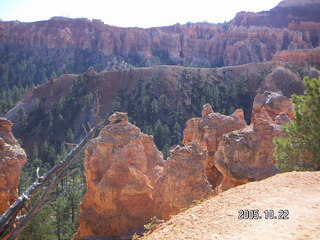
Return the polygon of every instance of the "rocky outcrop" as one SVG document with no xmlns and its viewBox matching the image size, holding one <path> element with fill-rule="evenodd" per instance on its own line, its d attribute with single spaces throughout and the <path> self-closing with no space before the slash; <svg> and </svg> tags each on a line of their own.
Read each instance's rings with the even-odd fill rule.
<svg viewBox="0 0 320 240">
<path fill-rule="evenodd" d="M 206 177 L 205 170 L 208 159 L 207 158 L 207 151 L 200 148 L 198 143 L 193 143 L 184 147 L 178 146 L 171 151 L 171 155 L 165 162 L 163 175 L 156 184 L 155 188 L 156 204 L 159 210 L 158 216 L 162 219 L 169 219 L 170 216 L 179 212 L 184 208 L 194 204 L 196 201 L 205 199 L 213 195 L 213 190 Z"/>
<path fill-rule="evenodd" d="M 85 173 L 87 185 L 87 191 L 81 204 L 81 215 L 79 219 L 79 230 L 75 238 L 94 235 L 95 236 L 120 236 L 143 228 L 143 224 L 147 223 L 151 217 L 155 216 L 154 199 L 154 184 L 161 175 L 163 168 L 163 161 L 161 153 L 156 149 L 152 137 L 141 133 L 140 129 L 128 122 L 126 114 L 122 113 L 116 113 L 109 118 L 110 124 L 103 129 L 98 137 L 91 141 L 85 152 Z"/>
<path fill-rule="evenodd" d="M 15 138 L 11 132 L 13 124 L 8 120 L 4 118 L 0 118 L 0 215 L 15 201 L 18 196 L 18 188 L 20 177 L 21 170 L 26 162 L 26 155 L 24 151 L 20 146 Z"/>
<path fill-rule="evenodd" d="M 281 136 L 283 132 L 280 129 L 280 125 L 293 119 L 294 115 L 292 102 L 280 92 L 265 92 L 262 94 L 258 93 L 253 103 L 252 124 L 247 127 L 244 120 L 242 110 L 236 110 L 234 114 L 226 116 L 213 112 L 211 106 L 207 104 L 203 106 L 202 118 L 195 118 L 188 121 L 184 134 L 183 143 L 186 145 L 192 142 L 198 142 L 202 149 L 208 150 L 208 161 L 206 167 L 206 176 L 217 193 L 247 182 L 258 180 L 271 176 L 277 173 L 273 151 L 275 146 L 272 138 Z"/>
<path fill-rule="evenodd" d="M 282 132 L 279 127 L 279 125 L 273 124 L 266 120 L 259 118 L 253 122 L 253 124 L 244 129 L 225 134 L 220 140 L 219 147 L 214 158 L 214 163 L 216 167 L 223 175 L 223 181 L 219 187 L 219 191 L 223 191 L 249 181 L 254 181 L 263 179 L 275 175 L 278 171 L 275 165 L 275 160 L 273 156 L 274 148 L 273 138 L 276 137 L 281 136 Z"/>
<path fill-rule="evenodd" d="M 283 132 L 280 128 L 281 125 L 292 120 L 295 116 L 292 102 L 280 92 L 266 92 L 262 94 L 258 93 L 254 100 L 252 118 L 252 124 L 242 129 L 225 134 L 219 140 L 219 146 L 214 156 L 214 165 L 223 176 L 221 184 L 218 186 L 217 191 L 222 191 L 250 181 L 260 180 L 276 174 L 278 170 L 275 166 L 274 150 L 275 146 L 273 142 L 273 138 L 282 136 Z"/>
<path fill-rule="evenodd" d="M 293 109 L 293 105 L 291 101 L 287 98 L 280 92 L 269 92 L 267 91 L 262 94 L 258 93 L 255 98 L 253 103 L 252 122 L 256 122 L 254 121 L 260 118 L 267 120 L 271 122 L 276 122 L 279 117 L 277 117 L 281 114 L 285 114 L 288 118 L 290 122 L 295 116 Z"/>
<path fill-rule="evenodd" d="M 214 187 L 218 186 L 222 180 L 222 176 L 220 172 L 215 168 L 213 161 L 214 155 L 218 147 L 219 142 L 219 138 L 225 134 L 242 128 L 246 126 L 246 124 L 242 110 L 236 110 L 232 115 L 228 116 L 213 112 L 212 108 L 209 104 L 203 105 L 202 118 L 195 118 L 190 120 L 186 123 L 186 127 L 184 133 L 183 144 L 187 145 L 193 142 L 198 142 L 201 148 L 208 151 L 208 161 L 206 165 L 206 174 L 210 183 Z"/>
<path fill-rule="evenodd" d="M 186 147 L 177 147 L 172 153 L 171 157 L 164 162 L 162 155 L 155 147 L 152 136 L 141 133 L 139 128 L 129 123 L 126 114 L 117 112 L 109 118 L 110 124 L 103 129 L 98 137 L 90 142 L 85 152 L 85 172 L 87 187 L 87 191 L 81 204 L 81 215 L 79 219 L 79 230 L 74 239 L 86 239 L 90 236 L 129 236 L 136 232 L 143 230 L 143 225 L 149 222 L 153 216 L 163 219 L 167 219 L 171 215 L 176 213 L 183 208 L 190 206 L 196 200 L 200 200 L 212 195 L 213 191 L 205 175 L 205 164 L 207 160 L 207 152 L 199 149 L 197 144 Z"/>
<path fill-rule="evenodd" d="M 148 223 L 153 216 L 165 219 L 198 201 L 230 188 L 252 181 L 260 180 L 272 176 L 278 172 L 273 155 L 274 147 L 273 138 L 283 135 L 280 125 L 294 117 L 291 102 L 280 93 L 268 92 L 264 94 L 258 94 L 255 99 L 253 121 L 251 125 L 247 127 L 242 110 L 236 110 L 232 115 L 228 116 L 213 112 L 212 108 L 208 103 L 203 106 L 202 117 L 189 120 L 184 132 L 183 147 L 178 146 L 171 150 L 171 156 L 165 161 L 155 146 L 152 137 L 140 132 L 140 129 L 129 123 L 125 113 L 115 113 L 109 118 L 110 124 L 103 129 L 98 137 L 90 142 L 86 150 L 85 165 L 85 173 L 87 185 L 87 191 L 81 204 L 81 215 L 79 219 L 79 230 L 74 239 L 88 239 L 92 236 L 99 236 L 128 237 L 134 233 L 142 230 L 144 224 Z"/>
</svg>

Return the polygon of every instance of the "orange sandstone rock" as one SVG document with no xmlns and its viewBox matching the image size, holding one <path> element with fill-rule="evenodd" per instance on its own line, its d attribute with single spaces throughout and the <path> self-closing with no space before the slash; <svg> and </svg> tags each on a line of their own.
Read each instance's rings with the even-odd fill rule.
<svg viewBox="0 0 320 240">
<path fill-rule="evenodd" d="M 214 158 L 214 163 L 216 167 L 222 174 L 224 178 L 221 184 L 218 188 L 218 191 L 222 191 L 249 181 L 254 181 L 266 178 L 276 174 L 278 170 L 275 166 L 275 160 L 273 156 L 274 148 L 273 138 L 283 135 L 279 125 L 273 124 L 267 120 L 259 118 L 254 121 L 254 123 L 246 128 L 226 134 L 220 139 L 219 147 Z"/>
<path fill-rule="evenodd" d="M 210 183 L 214 187 L 218 186 L 222 180 L 222 176 L 220 172 L 215 168 L 213 161 L 214 155 L 218 147 L 219 142 L 219 138 L 223 136 L 223 134 L 231 132 L 242 128 L 246 126 L 246 124 L 242 110 L 236 110 L 235 113 L 229 116 L 226 116 L 219 113 L 214 113 L 210 105 L 208 104 L 203 105 L 202 118 L 195 118 L 188 121 L 186 125 L 184 132 L 183 144 L 186 145 L 190 144 L 192 142 L 198 142 L 201 148 L 208 150 L 208 160 L 206 166 L 206 174 Z"/>
<path fill-rule="evenodd" d="M 163 175 L 156 184 L 155 189 L 156 205 L 160 211 L 158 214 L 163 219 L 169 219 L 170 216 L 178 213 L 184 208 L 188 207 L 193 204 L 198 200 L 203 200 L 213 195 L 213 191 L 212 187 L 208 181 L 205 172 L 207 161 L 207 151 L 200 148 L 198 143 L 193 143 L 184 147 L 178 147 L 172 150 L 171 155 L 165 162 Z"/>
<path fill-rule="evenodd" d="M 79 220 L 79 230 L 73 239 L 87 239 L 91 236 L 126 237 L 143 230 L 144 224 L 148 223 L 153 216 L 166 220 L 171 215 L 175 214 L 183 208 L 189 207 L 194 201 L 204 199 L 213 194 L 212 188 L 205 175 L 205 168 L 207 160 L 207 152 L 203 150 L 196 144 L 185 147 L 178 147 L 172 151 L 171 157 L 164 162 L 162 154 L 155 147 L 152 136 L 141 133 L 140 129 L 128 122 L 127 114 L 116 112 L 109 119 L 111 123 L 101 131 L 98 137 L 90 142 L 85 152 L 85 172 L 87 187 L 87 191 L 81 204 L 81 214 Z"/>
<path fill-rule="evenodd" d="M 75 239 L 86 236 L 121 236 L 127 233 L 132 233 L 143 228 L 143 225 L 149 221 L 151 217 L 155 216 L 154 199 L 154 182 L 161 176 L 163 162 L 162 155 L 156 148 L 153 141 L 153 137 L 141 133 L 139 128 L 129 123 L 125 113 L 115 113 L 109 119 L 111 123 L 102 130 L 97 138 L 92 140 L 85 151 L 85 172 L 87 187 L 87 191 L 81 204 L 81 215 L 79 219 L 79 230 Z"/>
<path fill-rule="evenodd" d="M 26 162 L 26 155 L 24 151 L 20 146 L 15 138 L 11 132 L 13 124 L 8 120 L 4 118 L 0 118 L 0 215 L 5 212 L 8 207 L 15 201 L 18 196 L 18 188 L 20 177 L 21 170 Z"/>
<path fill-rule="evenodd" d="M 303 50 L 297 50 L 291 51 L 287 50 L 278 52 L 273 56 L 272 61 L 277 62 L 289 62 L 306 61 L 312 65 L 312 66 L 319 67 L 320 65 L 320 49 L 318 46 L 318 48 Z M 320 28 L 320 23 L 316 25 Z M 319 32 L 319 30 L 316 31 Z"/>
<path fill-rule="evenodd" d="M 253 123 L 256 119 L 261 118 L 272 122 L 276 121 L 277 116 L 278 118 L 278 124 L 280 120 L 278 116 L 279 115 L 283 113 L 290 119 L 293 119 L 295 116 L 293 109 L 293 105 L 291 101 L 287 98 L 280 92 L 271 92 L 267 91 L 262 94 L 258 93 L 254 99 L 252 115 L 252 121 Z"/>
</svg>

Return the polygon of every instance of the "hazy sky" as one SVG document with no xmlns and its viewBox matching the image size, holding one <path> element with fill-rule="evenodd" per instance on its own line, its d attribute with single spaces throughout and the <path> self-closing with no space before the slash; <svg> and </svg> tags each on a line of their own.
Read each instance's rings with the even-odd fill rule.
<svg viewBox="0 0 320 240">
<path fill-rule="evenodd" d="M 176 23 L 197 22 L 206 21 L 212 23 L 217 23 L 231 20 L 235 16 L 236 12 L 243 11 L 252 11 L 256 12 L 270 9 L 276 6 L 282 0 L 184 0 L 89 0 L 85 1 L 79 0 L 0 0 L 0 18 L 5 21 L 12 20 L 17 20 L 29 22 L 31 21 L 46 20 L 54 16 L 63 16 L 72 18 L 83 17 L 91 19 L 100 19 L 107 24 L 123 27 L 146 27 L 171 25 Z"/>
</svg>

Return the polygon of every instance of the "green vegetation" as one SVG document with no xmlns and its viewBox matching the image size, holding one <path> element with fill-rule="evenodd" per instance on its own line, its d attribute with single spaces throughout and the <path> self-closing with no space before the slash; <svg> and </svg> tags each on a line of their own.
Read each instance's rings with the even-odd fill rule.
<svg viewBox="0 0 320 240">
<path fill-rule="evenodd" d="M 310 79 L 308 77 L 303 80 L 306 85 L 305 95 L 301 96 L 293 95 L 292 100 L 295 105 L 294 110 L 296 114 L 296 119 L 284 125 L 282 130 L 285 130 L 285 136 L 282 138 L 275 139 L 276 147 L 276 151 L 275 156 L 278 162 L 277 165 L 282 171 L 309 170 L 320 170 L 320 76 L 317 80 L 316 78 Z"/>
<path fill-rule="evenodd" d="M 20 234 L 18 240 L 35 240 L 52 239 L 67 240 L 72 239 L 73 234 L 77 231 L 78 226 L 77 219 L 79 215 L 79 205 L 85 191 L 83 180 L 82 170 L 63 180 L 63 181 L 51 196 L 51 201 L 46 204 L 34 217 L 31 224 Z M 26 172 L 26 170 L 20 179 L 24 186 L 31 184 L 31 178 L 32 172 Z M 43 164 L 43 160 L 39 159 L 36 161 L 40 164 Z M 26 167 L 29 171 L 31 168 Z"/>
<path fill-rule="evenodd" d="M 100 71 L 106 69 L 117 69 L 121 66 L 122 57 L 108 56 L 93 50 L 87 49 L 78 49 L 70 48 L 66 49 L 58 48 L 51 48 L 20 45 L 18 44 L 4 43 L 0 48 L 0 115 L 4 113 L 14 106 L 24 92 L 31 87 L 45 82 L 66 73 L 84 73 L 90 66 L 96 71 Z"/>
</svg>

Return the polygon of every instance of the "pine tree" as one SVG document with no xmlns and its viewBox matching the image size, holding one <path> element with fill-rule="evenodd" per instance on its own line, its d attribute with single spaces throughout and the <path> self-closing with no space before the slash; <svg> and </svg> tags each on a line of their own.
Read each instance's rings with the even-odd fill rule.
<svg viewBox="0 0 320 240">
<path fill-rule="evenodd" d="M 122 98 L 118 97 L 116 99 L 112 104 L 112 112 L 116 112 L 120 110 L 121 106 L 121 99 Z"/>
<path fill-rule="evenodd" d="M 282 171 L 305 170 L 320 170 L 320 76 L 318 79 L 314 78 L 313 79 L 305 78 L 304 82 L 306 85 L 305 95 L 299 96 L 293 95 L 292 100 L 295 105 L 294 110 L 296 114 L 296 118 L 283 126 L 283 130 L 285 130 L 285 136 L 282 138 L 275 139 L 276 147 L 276 151 L 275 156 L 278 162 L 277 165 Z"/>
<path fill-rule="evenodd" d="M 73 129 L 69 128 L 66 134 L 66 141 L 70 143 L 73 143 L 75 139 L 74 140 L 74 135 L 72 130 Z"/>
<path fill-rule="evenodd" d="M 23 134 L 26 130 L 28 125 L 28 117 L 26 113 L 25 114 L 25 109 L 22 107 L 20 107 L 17 112 L 18 118 L 18 122 L 20 126 L 21 131 Z"/>
<path fill-rule="evenodd" d="M 173 143 L 178 144 L 180 143 L 182 135 L 181 132 L 181 128 L 178 122 L 176 122 L 173 128 Z"/>
</svg>

